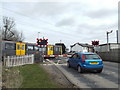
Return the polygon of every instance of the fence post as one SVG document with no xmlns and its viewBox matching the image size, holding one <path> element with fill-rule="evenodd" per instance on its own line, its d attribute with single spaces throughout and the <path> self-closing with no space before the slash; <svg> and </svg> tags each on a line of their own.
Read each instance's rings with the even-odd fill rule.
<svg viewBox="0 0 120 90">
<path fill-rule="evenodd" d="M 19 65 L 19 58 L 18 60 L 19 57 L 17 55 L 17 65 Z"/>
<path fill-rule="evenodd" d="M 26 63 L 27 56 L 26 54 L 24 57 L 24 64 L 26 64 L 25 61 Z"/>
<path fill-rule="evenodd" d="M 7 63 L 7 66 L 10 66 L 10 56 L 7 56 L 7 61 L 6 59 Z"/>
<path fill-rule="evenodd" d="M 22 65 L 26 64 L 25 63 L 24 59 L 25 57 L 26 56 L 22 56 Z"/>
<path fill-rule="evenodd" d="M 6 57 L 4 55 L 4 58 L 3 65 L 6 66 Z"/>
<path fill-rule="evenodd" d="M 28 62 L 29 60 L 29 55 L 27 53 L 26 57 L 26 61 L 24 62 Z"/>
<path fill-rule="evenodd" d="M 34 62 L 34 54 L 31 55 L 32 59 L 32 63 L 31 61 L 32 65 Z"/>
<path fill-rule="evenodd" d="M 15 65 L 19 65 L 17 63 L 17 56 L 15 57 L 16 59 Z"/>
<path fill-rule="evenodd" d="M 23 60 L 23 56 L 21 56 L 21 62 L 22 60 L 21 65 L 25 64 L 24 63 Z"/>
<path fill-rule="evenodd" d="M 23 56 L 21 56 L 22 64 L 23 65 L 24 65 Z"/>
<path fill-rule="evenodd" d="M 12 55 L 10 59 L 11 63 L 11 66 L 14 66 L 14 57 Z"/>
<path fill-rule="evenodd" d="M 18 65 L 21 65 L 21 57 L 19 55 L 19 62 L 20 64 Z"/>
<path fill-rule="evenodd" d="M 27 55 L 27 60 L 26 61 L 29 65 L 30 63 L 30 55 Z"/>
<path fill-rule="evenodd" d="M 15 56 L 15 67 L 17 64 L 17 56 Z"/>
</svg>

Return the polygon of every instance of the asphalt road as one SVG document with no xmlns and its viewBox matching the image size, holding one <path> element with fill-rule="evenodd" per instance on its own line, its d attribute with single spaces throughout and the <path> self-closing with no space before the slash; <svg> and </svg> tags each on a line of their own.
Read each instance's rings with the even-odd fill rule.
<svg viewBox="0 0 120 90">
<path fill-rule="evenodd" d="M 102 72 L 103 73 L 95 73 L 89 72 L 81 73 L 83 74 L 76 72 L 78 71 L 72 68 L 68 68 L 66 64 L 56 64 L 56 65 L 66 76 L 71 82 L 80 88 L 118 88 L 118 80 L 120 80 L 120 78 L 118 76 L 118 63 L 109 62 L 105 62 L 104 60 L 103 64 L 104 62 L 104 68 Z"/>
</svg>

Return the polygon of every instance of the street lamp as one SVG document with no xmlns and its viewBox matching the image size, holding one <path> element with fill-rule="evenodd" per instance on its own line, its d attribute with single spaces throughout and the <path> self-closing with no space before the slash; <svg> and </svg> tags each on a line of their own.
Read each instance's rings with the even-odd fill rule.
<svg viewBox="0 0 120 90">
<path fill-rule="evenodd" d="M 116 30 L 117 42 L 118 45 L 118 30 Z"/>
<path fill-rule="evenodd" d="M 112 33 L 113 31 L 112 29 L 109 33 L 107 30 L 107 45 L 109 43 L 109 39 L 108 34 Z"/>
<path fill-rule="evenodd" d="M 40 32 L 38 32 L 38 38 L 39 40 L 39 36 Z"/>
</svg>

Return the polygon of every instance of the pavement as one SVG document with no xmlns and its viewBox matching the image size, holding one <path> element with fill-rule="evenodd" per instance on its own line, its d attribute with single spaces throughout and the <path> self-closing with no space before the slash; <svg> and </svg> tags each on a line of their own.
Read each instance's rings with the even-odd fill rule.
<svg viewBox="0 0 120 90">
<path fill-rule="evenodd" d="M 39 64 L 49 73 L 51 81 L 53 81 L 58 84 L 61 88 L 78 88 L 73 84 L 71 83 L 61 71 L 61 70 L 58 69 L 55 64 L 52 64 L 52 61 L 51 63 L 41 64 L 43 65 Z"/>
</svg>

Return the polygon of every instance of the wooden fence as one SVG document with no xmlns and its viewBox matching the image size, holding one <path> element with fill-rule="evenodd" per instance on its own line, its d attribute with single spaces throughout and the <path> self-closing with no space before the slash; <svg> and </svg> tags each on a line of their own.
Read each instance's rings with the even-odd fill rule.
<svg viewBox="0 0 120 90">
<path fill-rule="evenodd" d="M 18 66 L 28 64 L 33 64 L 34 62 L 34 55 L 32 54 L 33 55 L 29 55 L 17 56 L 10 56 L 4 57 L 3 65 L 10 67 L 13 66 Z"/>
</svg>

